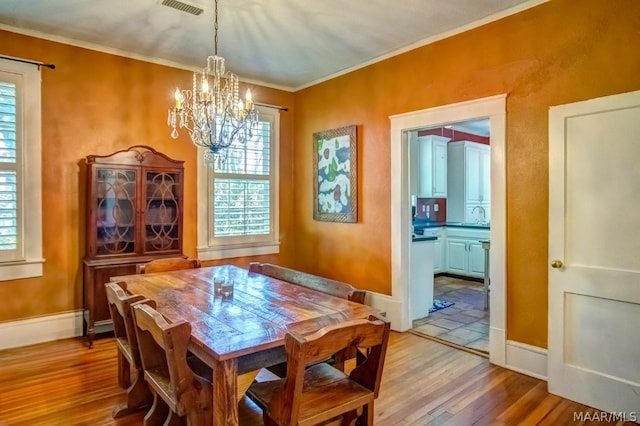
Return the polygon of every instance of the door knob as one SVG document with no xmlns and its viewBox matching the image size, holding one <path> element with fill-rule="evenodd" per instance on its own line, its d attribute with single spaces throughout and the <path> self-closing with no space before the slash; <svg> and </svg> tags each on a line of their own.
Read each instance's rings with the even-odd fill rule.
<svg viewBox="0 0 640 426">
<path fill-rule="evenodd" d="M 551 267 L 555 269 L 559 269 L 563 267 L 563 262 L 560 260 L 556 259 L 551 262 Z"/>
</svg>

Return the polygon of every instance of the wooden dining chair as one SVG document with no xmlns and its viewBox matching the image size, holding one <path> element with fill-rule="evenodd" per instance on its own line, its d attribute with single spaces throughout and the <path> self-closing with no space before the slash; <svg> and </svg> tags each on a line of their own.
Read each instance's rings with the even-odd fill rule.
<svg viewBox="0 0 640 426">
<path fill-rule="evenodd" d="M 201 263 L 198 259 L 194 259 L 179 257 L 174 258 L 166 258 L 153 260 L 145 264 L 138 264 L 136 267 L 136 272 L 140 274 L 159 272 L 163 272 L 197 268 L 201 268 Z"/>
<path fill-rule="evenodd" d="M 132 308 L 145 378 L 153 393 L 153 406 L 144 419 L 144 426 L 183 424 L 185 419 L 188 426 L 212 424 L 212 391 L 211 378 L 208 380 L 194 373 L 187 361 L 187 349 L 191 336 L 191 325 L 183 320 L 170 323 L 156 310 L 153 301 L 146 300 L 135 304 Z"/>
<path fill-rule="evenodd" d="M 326 278 L 268 263 L 251 262 L 249 265 L 249 273 L 260 274 L 282 280 L 340 298 L 363 304 L 366 296 L 366 291 L 358 289 L 349 284 L 339 281 Z M 326 361 L 344 371 L 344 362 L 355 357 L 355 350 L 351 350 L 332 357 Z M 265 368 L 280 378 L 285 377 L 287 369 L 286 362 L 282 362 Z"/>
<path fill-rule="evenodd" d="M 144 299 L 142 295 L 130 295 L 125 292 L 127 285 L 123 282 L 109 282 L 104 285 L 113 324 L 118 355 L 117 362 L 119 385 L 127 390 L 127 400 L 125 404 L 116 406 L 113 410 L 112 417 L 117 418 L 139 410 L 150 405 L 152 400 L 152 396 L 144 379 L 131 308 L 132 304 Z M 131 369 L 135 370 L 135 376 L 132 384 L 131 379 Z"/>
<path fill-rule="evenodd" d="M 254 382 L 246 393 L 263 411 L 263 419 L 266 426 L 281 425 L 314 425 L 331 420 L 340 420 L 343 425 L 352 424 L 357 420 L 357 424 L 373 425 L 374 401 L 378 396 L 390 330 L 390 322 L 382 315 L 371 315 L 369 319 L 355 320 L 340 324 L 325 327 L 315 333 L 305 336 L 290 332 L 285 336 L 285 346 L 287 357 L 287 371 L 286 378 L 274 381 Z M 358 356 L 355 368 L 348 374 L 322 361 L 334 353 L 347 350 L 355 345 L 364 355 Z"/>
</svg>

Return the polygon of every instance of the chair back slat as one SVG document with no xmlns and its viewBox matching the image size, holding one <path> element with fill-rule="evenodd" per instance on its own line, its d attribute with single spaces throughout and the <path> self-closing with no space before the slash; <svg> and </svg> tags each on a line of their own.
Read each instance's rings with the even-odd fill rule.
<svg viewBox="0 0 640 426">
<path fill-rule="evenodd" d="M 364 304 L 366 291 L 358 289 L 349 284 L 343 282 L 322 277 L 273 264 L 267 263 L 252 262 L 249 266 L 249 273 L 257 273 L 299 285 L 341 298 L 349 300 L 357 303 Z"/>
<path fill-rule="evenodd" d="M 363 319 L 359 320 L 353 320 L 334 327 L 326 327 L 315 333 L 305 336 L 300 336 L 292 333 L 287 339 L 303 338 L 300 340 L 305 344 L 300 348 L 303 352 L 303 362 L 307 365 L 313 364 L 324 360 L 343 349 L 353 346 L 363 349 L 367 349 L 381 344 L 385 330 L 382 322 L 371 321 Z"/>
<path fill-rule="evenodd" d="M 173 271 L 179 270 L 199 268 L 201 267 L 201 263 L 198 259 L 194 259 L 179 257 L 175 258 L 166 258 L 153 260 L 145 264 L 140 264 L 136 266 L 137 273 L 143 273 L 141 274 L 149 273 Z"/>
<path fill-rule="evenodd" d="M 134 320 L 143 369 L 146 370 L 156 369 L 165 371 L 168 377 L 168 368 L 166 356 L 163 348 L 164 344 L 164 339 L 161 327 L 156 323 L 156 319 L 161 322 L 167 322 L 162 318 L 158 318 L 159 313 L 155 309 L 155 303 L 150 300 L 145 300 L 132 307 L 133 316 Z"/>
<path fill-rule="evenodd" d="M 105 290 L 112 319 L 114 328 L 114 332 L 116 339 L 127 342 L 134 368 L 141 368 L 141 362 L 131 307 L 131 305 L 144 299 L 142 295 L 130 295 L 125 292 L 126 284 L 122 282 L 117 283 L 113 282 L 109 282 L 105 284 Z"/>
</svg>

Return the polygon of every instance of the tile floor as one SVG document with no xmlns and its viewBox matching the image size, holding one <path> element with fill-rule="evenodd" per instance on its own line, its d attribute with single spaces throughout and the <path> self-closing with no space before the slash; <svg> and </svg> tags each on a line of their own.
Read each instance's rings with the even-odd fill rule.
<svg viewBox="0 0 640 426">
<path fill-rule="evenodd" d="M 434 298 L 456 303 L 451 306 L 432 313 L 427 317 L 413 321 L 413 330 L 456 344 L 489 353 L 489 311 L 484 310 L 484 297 L 482 284 L 474 281 L 468 281 L 457 278 L 441 276 L 434 279 Z"/>
</svg>

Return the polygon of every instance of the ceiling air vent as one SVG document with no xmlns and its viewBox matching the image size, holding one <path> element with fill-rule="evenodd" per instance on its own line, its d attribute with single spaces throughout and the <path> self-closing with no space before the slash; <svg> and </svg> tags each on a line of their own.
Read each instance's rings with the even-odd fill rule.
<svg viewBox="0 0 640 426">
<path fill-rule="evenodd" d="M 170 7 L 196 16 L 202 14 L 204 10 L 200 8 L 194 6 L 177 0 L 162 0 L 162 5 Z"/>
</svg>

